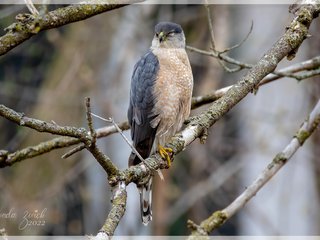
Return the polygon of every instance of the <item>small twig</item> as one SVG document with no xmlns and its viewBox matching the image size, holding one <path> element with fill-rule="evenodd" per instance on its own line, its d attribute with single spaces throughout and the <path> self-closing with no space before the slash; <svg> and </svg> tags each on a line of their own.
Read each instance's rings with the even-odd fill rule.
<svg viewBox="0 0 320 240">
<path fill-rule="evenodd" d="M 91 98 L 87 97 L 85 98 L 86 106 L 86 117 L 88 125 L 90 132 L 91 137 L 92 135 L 92 144 L 95 144 L 96 143 L 97 135 L 93 125 L 93 121 L 91 112 L 90 99 Z"/>
<path fill-rule="evenodd" d="M 149 168 L 150 168 L 148 164 L 145 160 L 139 153 L 123 133 L 123 132 L 120 128 L 116 123 L 113 118 L 109 118 L 107 119 L 93 113 L 91 113 L 91 115 L 104 121 L 110 123 L 112 123 L 123 138 L 128 145 L 129 145 L 132 150 L 145 165 Z"/>
<path fill-rule="evenodd" d="M 208 2 L 209 1 L 205 0 L 205 4 L 204 5 L 206 9 L 207 13 L 208 26 L 209 28 L 211 44 L 211 47 L 214 52 L 216 52 L 215 47 L 215 40 L 213 28 L 212 21 L 213 23 L 212 18 Z"/>
<path fill-rule="evenodd" d="M 35 6 L 34 5 L 32 1 L 33 0 L 24 0 L 26 4 L 26 5 L 30 12 L 34 15 L 39 15 L 39 13 Z"/>
<path fill-rule="evenodd" d="M 117 130 L 126 142 L 130 147 L 132 150 L 138 157 L 148 169 L 153 170 L 153 169 L 150 165 L 139 153 L 136 149 L 127 138 L 123 133 L 123 132 L 114 120 L 113 118 L 109 118 L 107 119 L 95 114 L 91 113 L 91 115 L 100 119 L 107 122 L 111 123 L 115 126 Z M 156 170 L 161 180 L 164 180 L 164 177 L 161 171 L 160 170 Z"/>
<path fill-rule="evenodd" d="M 243 69 L 244 68 L 249 68 L 252 66 L 251 65 L 238 61 L 230 57 L 223 55 L 223 53 L 225 53 L 241 46 L 248 38 L 252 31 L 253 27 L 253 21 L 251 22 L 251 26 L 249 31 L 245 38 L 239 43 L 231 47 L 227 48 L 222 51 L 220 51 L 216 50 L 215 45 L 215 40 L 213 27 L 212 22 L 213 22 L 212 17 L 210 10 L 209 5 L 207 0 L 205 0 L 205 6 L 207 13 L 208 26 L 210 34 L 211 50 L 212 51 L 205 51 L 195 48 L 186 45 L 186 49 L 206 55 L 211 56 L 218 59 L 218 63 L 223 67 L 226 72 L 232 73 L 237 72 Z M 236 65 L 238 66 L 234 68 L 230 68 L 223 62 L 225 62 Z"/>
<path fill-rule="evenodd" d="M 88 126 L 90 131 L 89 133 L 92 138 L 89 144 L 87 144 L 88 146 L 89 147 L 96 144 L 97 134 L 93 126 L 93 122 L 91 114 L 90 98 L 88 97 L 85 98 L 86 110 L 86 118 Z M 86 148 L 86 144 L 83 144 L 72 149 L 63 155 L 62 154 L 61 158 L 65 159 L 82 150 Z"/>
<path fill-rule="evenodd" d="M 202 50 L 194 47 L 188 46 L 186 46 L 186 49 L 192 52 L 195 52 L 208 56 L 220 59 L 228 63 L 236 65 L 242 68 L 252 68 L 253 64 L 249 64 L 244 62 L 242 62 L 230 57 L 223 54 L 218 54 L 217 52 Z"/>
<path fill-rule="evenodd" d="M 236 44 L 233 46 L 227 48 L 222 51 L 219 51 L 219 55 L 220 55 L 227 52 L 240 47 L 248 38 L 252 32 L 253 28 L 253 21 L 252 19 L 251 24 L 249 31 L 245 37 L 240 43 Z"/>
<path fill-rule="evenodd" d="M 320 73 L 320 68 L 314 70 L 310 70 L 306 72 L 298 74 L 289 74 L 291 73 L 285 74 L 279 73 L 275 73 L 275 75 L 282 77 L 286 77 L 293 78 L 299 81 L 304 79 L 319 75 Z"/>
<path fill-rule="evenodd" d="M 88 124 L 88 126 L 90 130 L 90 134 L 91 138 L 90 141 L 83 142 L 86 148 L 94 157 L 107 173 L 108 177 L 109 183 L 113 182 L 117 182 L 114 180 L 119 177 L 120 173 L 119 169 L 116 167 L 109 157 L 105 154 L 97 147 L 96 140 L 96 132 L 93 126 L 93 122 L 91 114 L 90 98 L 86 97 L 85 101 L 86 103 L 86 116 Z"/>
<path fill-rule="evenodd" d="M 219 66 L 222 66 L 226 72 L 230 73 L 234 73 L 239 71 L 243 69 L 243 67 L 239 66 L 237 66 L 233 68 L 229 68 L 225 63 L 226 62 L 220 61 L 217 62 L 221 65 Z"/>
<path fill-rule="evenodd" d="M 80 145 L 72 149 L 66 153 L 61 156 L 62 159 L 66 159 L 73 155 L 74 154 L 83 150 L 84 149 L 86 149 L 86 147 L 83 143 L 82 145 Z"/>
<path fill-rule="evenodd" d="M 308 78 L 314 76 L 320 75 L 320 56 L 318 56 L 313 58 L 290 66 L 274 72 L 265 77 L 258 85 L 258 87 L 279 79 L 285 77 L 295 76 L 294 79 L 297 79 L 298 75 L 299 80 L 303 80 Z M 212 93 L 202 96 L 196 96 L 192 98 L 192 110 L 198 107 L 215 101 L 223 96 L 233 85 L 216 90 Z M 297 75 L 292 73 L 300 72 L 301 71 L 307 71 L 306 73 Z"/>
</svg>

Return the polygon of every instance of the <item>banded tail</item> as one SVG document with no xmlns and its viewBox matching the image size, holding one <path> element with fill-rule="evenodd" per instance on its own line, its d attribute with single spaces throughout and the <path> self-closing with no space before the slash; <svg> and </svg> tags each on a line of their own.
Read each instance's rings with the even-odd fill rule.
<svg viewBox="0 0 320 240">
<path fill-rule="evenodd" d="M 141 187 L 139 188 L 140 196 L 140 200 L 141 216 L 142 222 L 145 226 L 148 225 L 149 222 L 152 221 L 152 176 L 147 183 Z"/>
</svg>

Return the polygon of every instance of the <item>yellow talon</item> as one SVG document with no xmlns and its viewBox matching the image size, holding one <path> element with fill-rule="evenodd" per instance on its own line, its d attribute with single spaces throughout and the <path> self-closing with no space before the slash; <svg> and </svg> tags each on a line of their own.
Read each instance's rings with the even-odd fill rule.
<svg viewBox="0 0 320 240">
<path fill-rule="evenodd" d="M 172 166 L 171 165 L 171 153 L 173 153 L 173 150 L 170 148 L 166 148 L 160 145 L 158 145 L 158 149 L 159 153 L 163 159 L 167 161 L 168 167 Z"/>
</svg>

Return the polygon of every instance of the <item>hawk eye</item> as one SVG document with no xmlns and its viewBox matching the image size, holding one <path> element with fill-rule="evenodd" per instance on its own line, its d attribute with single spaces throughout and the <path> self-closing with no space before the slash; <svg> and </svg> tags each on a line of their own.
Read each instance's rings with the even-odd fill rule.
<svg viewBox="0 0 320 240">
<path fill-rule="evenodd" d="M 155 34 L 157 38 L 159 35 L 158 33 Z"/>
</svg>

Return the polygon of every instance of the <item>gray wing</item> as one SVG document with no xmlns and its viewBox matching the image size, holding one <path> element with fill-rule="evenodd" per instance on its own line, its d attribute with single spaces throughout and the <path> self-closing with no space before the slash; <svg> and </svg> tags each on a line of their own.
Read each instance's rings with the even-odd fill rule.
<svg viewBox="0 0 320 240">
<path fill-rule="evenodd" d="M 151 117 L 153 109 L 155 105 L 154 87 L 159 69 L 159 62 L 156 56 L 150 51 L 136 63 L 131 81 L 130 102 L 128 112 L 128 120 L 131 127 L 131 135 L 134 146 L 143 158 L 147 158 L 150 154 L 157 130 L 158 127 L 152 128 L 150 124 L 151 120 L 156 116 Z M 135 154 L 131 153 L 129 160 L 129 166 L 137 164 L 141 162 Z"/>
</svg>

